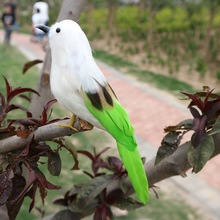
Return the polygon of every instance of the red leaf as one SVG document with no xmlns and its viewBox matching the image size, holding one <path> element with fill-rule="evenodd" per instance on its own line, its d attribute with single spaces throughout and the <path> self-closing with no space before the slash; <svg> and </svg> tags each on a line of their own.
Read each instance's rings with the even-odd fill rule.
<svg viewBox="0 0 220 220">
<path fill-rule="evenodd" d="M 44 107 L 47 112 L 50 110 L 53 105 L 54 104 L 58 101 L 55 99 L 51 99 L 53 100 L 48 101 L 46 105 Z"/>
<path fill-rule="evenodd" d="M 122 198 L 123 198 L 124 194 L 122 190 L 121 189 L 117 189 L 112 191 L 107 195 L 106 202 L 109 204 L 113 204 Z"/>
<path fill-rule="evenodd" d="M 6 93 L 7 97 L 8 97 L 11 91 L 11 87 L 7 79 L 3 76 L 5 81 L 6 87 Z"/>
<path fill-rule="evenodd" d="M 13 183 L 13 188 L 10 196 L 8 201 L 6 205 L 7 205 L 8 213 L 10 219 L 16 219 L 17 214 L 18 214 L 20 209 L 23 202 L 23 199 L 22 199 L 18 202 L 14 203 L 10 202 L 15 199 L 22 191 L 25 186 L 25 181 L 24 177 L 23 177 L 19 175 L 15 174 L 14 178 L 12 179 Z"/>
<path fill-rule="evenodd" d="M 206 96 L 204 100 L 204 104 L 207 105 L 205 104 L 209 101 L 208 100 L 212 93 L 214 89 L 213 89 L 209 91 Z"/>
<path fill-rule="evenodd" d="M 7 101 L 8 103 L 16 96 L 22 93 L 26 92 L 30 92 L 34 93 L 39 96 L 40 96 L 38 92 L 36 90 L 29 88 L 15 88 L 14 90 L 10 92 L 7 96 Z"/>
<path fill-rule="evenodd" d="M 1 103 L 2 106 L 5 106 L 5 96 L 4 98 L 3 94 L 0 93 Z"/>
<path fill-rule="evenodd" d="M 25 95 L 20 95 L 18 96 L 29 102 L 31 101 L 31 98 L 29 96 Z"/>
<path fill-rule="evenodd" d="M 29 211 L 30 213 L 33 208 L 35 203 L 35 197 L 37 189 L 38 184 L 35 182 L 31 188 L 27 193 L 27 194 L 32 200 L 32 201 L 29 207 Z"/>
<path fill-rule="evenodd" d="M 47 190 L 44 188 L 45 187 L 40 184 L 38 184 L 39 189 L 41 198 L 42 199 L 42 203 L 44 206 L 44 199 L 45 199 L 47 195 Z"/>
<path fill-rule="evenodd" d="M 220 101 L 218 98 L 217 100 L 209 101 L 207 103 L 205 107 L 205 111 L 208 119 L 212 118 L 212 117 L 214 118 L 218 115 L 215 115 L 219 112 L 220 108 Z"/>
<path fill-rule="evenodd" d="M 46 180 L 45 176 L 44 175 L 39 169 L 35 168 L 34 171 L 35 175 L 37 179 L 40 183 L 40 184 L 46 188 L 47 189 L 59 189 L 62 187 L 54 185 Z"/>
<path fill-rule="evenodd" d="M 64 206 L 68 206 L 68 202 L 64 199 L 58 199 L 52 202 L 54 203 L 52 204 Z"/>
<path fill-rule="evenodd" d="M 110 208 L 107 206 L 103 205 L 99 207 L 98 207 L 95 212 L 94 217 L 93 219 L 96 220 L 108 220 L 106 219 L 110 220 L 113 219 L 113 215 Z"/>
<path fill-rule="evenodd" d="M 204 138 L 205 134 L 205 129 L 207 121 L 207 119 L 206 115 L 205 115 L 198 118 L 194 118 L 193 123 L 193 128 L 195 132 L 195 133 L 192 139 L 192 143 L 193 147 L 195 147 L 196 148 L 200 143 L 203 138 Z"/>
<path fill-rule="evenodd" d="M 107 160 L 109 165 L 111 169 L 112 170 L 118 172 L 116 173 L 121 173 L 123 165 L 120 159 L 116 158 L 118 157 L 111 156 L 110 158 L 109 156 Z"/>
<path fill-rule="evenodd" d="M 94 176 L 88 172 L 87 171 L 83 171 L 83 173 L 87 175 L 91 178 L 94 178 Z"/>
<path fill-rule="evenodd" d="M 43 108 L 42 117 L 42 124 L 46 124 L 47 120 L 47 113 L 45 109 L 46 108 Z"/>
<path fill-rule="evenodd" d="M 57 102 L 57 100 L 55 99 L 50 100 L 45 106 L 44 106 L 42 114 L 42 123 L 45 124 L 46 124 L 47 120 L 47 114 L 48 112 L 51 108 L 53 104 Z"/>
<path fill-rule="evenodd" d="M 86 156 L 90 159 L 92 160 L 90 161 L 94 161 L 94 157 L 90 152 L 82 150 L 79 150 L 76 152 L 82 154 Z"/>
<path fill-rule="evenodd" d="M 11 172 L 11 171 L 12 170 L 8 169 L 1 174 L 0 175 L 0 205 L 2 205 L 6 203 L 11 193 L 12 189 L 12 181 L 10 177 L 9 179 L 9 176 Z"/>
<path fill-rule="evenodd" d="M 100 153 L 96 155 L 96 158 L 100 157 L 101 155 L 102 154 L 111 148 L 109 147 L 104 148 L 101 152 L 100 150 Z"/>
<path fill-rule="evenodd" d="M 14 203 L 17 202 L 24 198 L 25 195 L 29 189 L 31 185 L 35 182 L 36 178 L 35 173 L 32 169 L 27 168 L 28 174 L 27 179 L 26 177 L 26 182 L 25 186 L 19 195 L 10 202 Z"/>
<path fill-rule="evenodd" d="M 17 157 L 18 158 L 27 156 L 29 153 L 30 145 L 29 144 L 25 146 Z"/>
<path fill-rule="evenodd" d="M 197 109 L 193 107 L 189 107 L 191 113 L 194 118 L 199 118 L 200 116 L 200 115 Z"/>
<path fill-rule="evenodd" d="M 25 64 L 23 67 L 22 73 L 24 74 L 25 72 L 33 66 L 37 64 L 41 63 L 44 61 L 40 60 L 37 59 L 26 63 Z"/>
<path fill-rule="evenodd" d="M 191 99 L 192 99 L 192 103 L 190 103 L 189 107 L 194 106 L 192 105 L 196 105 L 203 113 L 204 109 L 204 105 L 201 99 L 201 98 L 196 95 L 182 92 L 182 94 L 186 95 L 187 96 Z"/>
<path fill-rule="evenodd" d="M 8 105 L 5 110 L 6 113 L 7 111 L 7 113 L 13 110 L 19 109 L 24 111 L 25 113 L 26 111 L 27 117 L 31 117 L 32 115 L 32 113 L 26 108 L 20 105 L 12 104 L 10 105 Z"/>
</svg>

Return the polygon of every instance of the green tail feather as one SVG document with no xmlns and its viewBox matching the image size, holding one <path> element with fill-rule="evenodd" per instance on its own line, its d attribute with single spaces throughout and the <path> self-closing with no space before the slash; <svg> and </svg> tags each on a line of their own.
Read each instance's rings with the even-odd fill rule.
<svg viewBox="0 0 220 220">
<path fill-rule="evenodd" d="M 125 110 L 120 104 L 117 100 L 114 100 L 114 106 L 107 106 L 100 110 L 96 109 L 92 104 L 88 97 L 84 94 L 83 96 L 87 107 L 94 117 L 96 117 L 103 126 L 115 139 L 117 143 L 119 153 L 122 159 L 122 161 L 128 173 L 128 176 L 140 201 L 145 204 L 147 201 L 149 196 L 148 193 L 148 183 L 146 175 L 142 161 L 138 150 L 136 141 L 134 137 L 134 130 L 130 122 L 129 116 Z"/>
<path fill-rule="evenodd" d="M 124 146 L 119 143 L 117 143 L 119 153 L 121 157 L 123 163 L 128 173 L 128 176 L 131 182 L 138 197 L 142 203 L 146 204 L 146 201 L 147 203 L 149 197 L 148 190 L 148 183 L 145 172 L 143 164 L 137 147 L 134 147 L 134 150 L 130 150 Z"/>
</svg>

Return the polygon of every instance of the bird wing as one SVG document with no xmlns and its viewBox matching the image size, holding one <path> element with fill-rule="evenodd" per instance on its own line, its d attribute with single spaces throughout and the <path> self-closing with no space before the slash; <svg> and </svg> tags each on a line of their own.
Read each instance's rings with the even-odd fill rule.
<svg viewBox="0 0 220 220">
<path fill-rule="evenodd" d="M 144 167 L 138 150 L 136 141 L 134 135 L 134 129 L 131 124 L 128 114 L 118 101 L 114 93 L 109 84 L 106 84 L 104 87 L 97 82 L 99 86 L 99 90 L 95 93 L 83 92 L 82 90 L 84 101 L 87 107 L 93 116 L 97 118 L 98 120 L 103 126 L 116 140 L 119 153 L 121 157 L 123 163 L 128 173 L 129 178 L 141 202 L 146 203 L 149 197 L 148 192 L 148 182 L 146 176 Z"/>
</svg>

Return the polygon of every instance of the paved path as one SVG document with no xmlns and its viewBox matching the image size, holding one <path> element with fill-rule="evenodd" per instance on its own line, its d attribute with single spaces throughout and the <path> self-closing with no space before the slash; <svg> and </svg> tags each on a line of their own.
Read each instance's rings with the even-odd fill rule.
<svg viewBox="0 0 220 220">
<path fill-rule="evenodd" d="M 178 100 L 178 98 L 170 95 L 166 92 L 160 91 L 144 83 L 139 82 L 133 77 L 122 74 L 116 70 L 100 62 L 98 62 L 101 69 L 107 78 L 109 82 L 115 91 L 121 103 L 127 110 L 133 123 L 138 140 L 141 154 L 149 159 L 155 156 L 156 151 L 164 135 L 163 128 L 169 125 L 174 125 L 183 120 L 191 117 L 186 107 L 187 103 Z M 220 172 L 218 172 L 220 165 L 220 155 L 211 160 L 201 172 L 197 175 L 189 173 L 187 178 L 175 177 L 168 180 L 171 181 L 185 192 L 186 199 L 192 200 L 207 213 L 211 216 L 209 219 L 220 219 Z M 40 45 L 32 43 L 29 35 L 13 33 L 13 44 L 21 50 L 30 60 L 37 59 L 44 59 L 44 53 Z M 2 40 L 2 31 L 0 31 L 0 40 Z"/>
</svg>

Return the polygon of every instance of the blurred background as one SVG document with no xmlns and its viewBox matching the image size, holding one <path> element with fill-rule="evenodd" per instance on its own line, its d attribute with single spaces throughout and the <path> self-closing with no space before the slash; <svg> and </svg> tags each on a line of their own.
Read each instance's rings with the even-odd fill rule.
<svg viewBox="0 0 220 220">
<path fill-rule="evenodd" d="M 156 92 L 146 84 L 153 86 L 160 90 L 165 90 L 169 93 L 176 96 L 180 91 L 191 92 L 197 90 L 201 90 L 203 85 L 218 89 L 220 78 L 220 0 L 93 0 L 89 0 L 78 22 L 88 37 L 94 52 L 95 57 L 124 73 L 132 74 L 130 80 L 131 84 L 137 84 L 133 77 L 137 77 L 141 82 L 145 82 L 143 92 L 146 88 L 150 94 Z M 204 184 L 189 174 L 189 178 L 180 178 L 173 182 L 165 181 L 159 184 L 160 202 L 153 196 L 150 204 L 144 208 L 115 219 L 146 219 L 172 219 L 176 220 L 195 219 L 210 220 L 219 218 L 219 203 L 219 194 L 220 190 L 218 170 L 219 165 L 219 156 L 210 161 L 198 176 L 205 180 L 209 180 Z M 161 107 L 163 102 L 171 102 L 166 93 L 160 93 L 152 97 L 159 96 L 158 107 L 147 106 L 147 99 L 135 105 L 142 109 L 142 113 L 150 116 L 146 124 L 151 128 L 142 129 L 142 121 L 138 121 L 144 134 L 150 133 L 150 137 L 154 136 L 152 140 L 148 137 L 139 141 L 146 150 L 147 159 L 152 159 L 151 154 L 145 145 L 153 145 L 151 151 L 153 156 L 160 143 L 164 126 L 171 125 L 171 116 L 181 114 L 176 111 L 171 112 Z M 1 74 L 5 74 L 13 86 L 29 86 L 35 88 L 39 75 L 39 69 L 32 69 L 33 73 L 21 77 L 22 66 L 27 60 L 16 49 L 18 45 L 14 42 L 15 47 L 5 51 L 0 43 L 0 58 Z M 30 0 L 11 0 L 16 6 L 17 29 L 14 31 L 25 35 L 27 44 L 32 33 L 32 26 L 33 6 L 36 1 Z M 112 139 L 100 130 L 94 134 L 90 132 L 76 135 L 71 140 L 78 149 L 92 149 L 93 145 L 101 149 L 107 146 L 113 146 Z M 67 153 L 63 152 L 64 168 L 60 177 L 56 179 L 58 185 L 62 185 L 66 187 L 71 187 L 73 182 L 78 180 L 74 175 L 70 175 L 72 160 Z M 61 0 L 48 0 L 49 10 L 49 26 L 55 22 L 62 4 Z M 45 202 L 46 206 L 43 208 L 40 199 L 37 205 L 48 214 L 58 210 L 52 203 L 58 192 L 49 192 L 49 199 Z M 27 201 L 22 209 L 18 219 L 34 219 L 39 218 L 41 210 L 36 209 L 28 216 L 27 211 L 30 201 Z M 114 87 L 120 97 L 128 97 L 128 92 L 120 93 L 121 84 Z M 214 218 L 205 208 L 210 204 L 214 207 L 211 211 L 218 217 Z M 193 197 L 202 195 L 200 203 L 195 202 Z M 0 90 L 4 90 L 4 82 L 0 79 Z M 128 112 L 133 100 L 125 106 Z M 0 0 L 3 11 L 4 0 Z M 185 106 L 189 103 L 184 103 L 184 111 L 188 112 Z M 209 189 L 213 189 L 211 198 Z M 115 147 L 110 151 L 115 154 Z M 153 125 L 161 127 L 156 129 Z M 18 35 L 11 36 L 15 39 Z M 60 110 L 54 113 L 60 114 Z M 155 112 L 155 118 L 151 119 Z M 129 115 L 133 114 L 131 109 Z M 152 115 L 148 114 L 152 110 Z M 175 119 L 175 123 L 180 122 Z M 82 177 L 83 182 L 86 177 Z M 139 104 L 144 104 L 144 107 Z"/>
<path fill-rule="evenodd" d="M 111 0 L 107 1 L 99 0 L 89 0 L 87 5 L 83 13 L 80 18 L 79 22 L 89 38 L 94 49 L 100 49 L 116 55 L 134 63 L 144 70 L 145 69 L 158 73 L 173 76 L 195 86 L 201 88 L 201 81 L 211 87 L 215 87 L 220 79 L 220 59 L 219 55 L 220 33 L 220 1 L 216 0 L 159 0 L 155 1 L 151 0 Z M 36 1 L 14 0 L 17 4 L 17 18 L 19 25 L 19 31 L 30 33 L 31 20 L 33 5 Z M 62 1 L 56 0 L 48 0 L 49 8 L 49 24 L 53 24 L 57 17 Z"/>
</svg>

